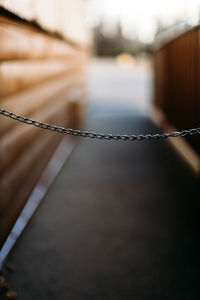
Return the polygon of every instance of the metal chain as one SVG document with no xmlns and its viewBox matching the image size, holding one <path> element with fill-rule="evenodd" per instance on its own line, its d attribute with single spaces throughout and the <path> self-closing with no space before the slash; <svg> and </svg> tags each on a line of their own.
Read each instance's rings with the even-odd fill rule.
<svg viewBox="0 0 200 300">
<path fill-rule="evenodd" d="M 94 138 L 102 140 L 102 139 L 109 140 L 121 140 L 125 141 L 129 140 L 133 141 L 138 140 L 146 140 L 164 138 L 183 136 L 182 137 L 189 135 L 200 134 L 200 126 L 199 128 L 195 128 L 179 131 L 174 131 L 176 132 L 157 134 L 159 133 L 153 134 L 128 135 L 124 135 L 116 134 L 118 135 L 98 133 L 87 131 L 83 131 L 66 128 L 38 121 L 28 118 L 24 117 L 1 108 L 0 109 L 0 114 L 7 117 L 18 121 L 23 123 L 44 129 L 48 130 L 65 134 L 83 137 Z"/>
</svg>

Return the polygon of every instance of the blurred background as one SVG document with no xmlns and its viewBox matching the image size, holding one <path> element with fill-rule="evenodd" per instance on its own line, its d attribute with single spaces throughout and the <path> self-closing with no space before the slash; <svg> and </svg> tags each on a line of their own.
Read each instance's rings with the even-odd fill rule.
<svg viewBox="0 0 200 300">
<path fill-rule="evenodd" d="M 198 0 L 189 1 L 187 0 L 179 0 L 164 2 L 156 0 L 148 1 L 143 0 L 139 2 L 130 0 L 120 1 L 109 0 L 107 1 L 90 0 L 87 4 L 87 23 L 93 31 L 94 43 L 94 53 L 99 56 L 116 56 L 123 53 L 127 53 L 135 57 L 139 57 L 151 55 L 153 50 L 154 44 L 157 40 L 165 37 L 171 35 L 171 37 L 198 24 L 200 15 L 200 4 Z"/>
<path fill-rule="evenodd" d="M 103 141 L 62 135 L 25 125 L 1 116 L 0 123 L 0 267 L 4 265 L 0 272 L 0 296 L 15 299 L 17 290 L 21 299 L 111 299 L 119 300 L 174 299 L 199 299 L 199 198 L 200 144 L 198 135 L 150 141 Z M 200 126 L 200 0 L 42 0 L 0 0 L 0 106 L 19 115 L 69 128 L 116 134 L 143 134 L 169 132 Z M 25 227 L 25 232 L 9 256 L 7 256 Z M 31 223 L 26 226 L 34 213 Z M 36 209 L 43 199 L 40 209 Z M 3 264 L 7 258 L 8 266 Z"/>
<path fill-rule="evenodd" d="M 92 0 L 87 2 L 86 12 L 87 11 L 86 21 L 92 33 L 92 55 L 102 61 L 99 65 L 97 61 L 92 65 L 99 68 L 97 77 L 104 72 L 104 78 L 98 78 L 100 82 L 107 82 L 107 89 L 101 88 L 99 83 L 98 95 L 100 99 L 102 96 L 109 97 L 108 93 L 115 93 L 113 98 L 115 102 L 123 101 L 125 106 L 126 100 L 130 106 L 137 108 L 142 108 L 148 110 L 148 105 L 153 96 L 152 92 L 153 84 L 153 57 L 154 51 L 158 45 L 162 45 L 184 32 L 199 24 L 200 12 L 200 2 L 197 0 L 191 1 L 187 0 L 163 1 L 130 1 L 132 0 L 118 1 L 111 0 L 105 1 Z M 119 81 L 114 87 L 112 84 L 117 77 Z M 109 90 L 108 86 L 110 83 L 112 86 Z M 108 83 L 109 77 L 111 81 Z"/>
</svg>

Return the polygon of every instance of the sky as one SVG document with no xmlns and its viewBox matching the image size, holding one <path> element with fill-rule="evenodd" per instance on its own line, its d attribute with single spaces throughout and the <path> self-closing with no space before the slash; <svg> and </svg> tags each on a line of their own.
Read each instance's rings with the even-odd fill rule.
<svg viewBox="0 0 200 300">
<path fill-rule="evenodd" d="M 182 20 L 186 21 L 192 25 L 196 25 L 198 22 L 200 14 L 200 0 L 129 0 L 88 0 L 88 15 L 87 19 L 89 26 L 94 27 L 102 19 L 105 23 L 108 31 L 113 31 L 117 20 L 120 20 L 122 25 L 124 34 L 130 37 L 137 35 L 143 42 L 150 42 L 153 40 L 156 28 L 157 20 L 159 19 L 165 24 L 170 26 L 176 20 Z"/>
</svg>

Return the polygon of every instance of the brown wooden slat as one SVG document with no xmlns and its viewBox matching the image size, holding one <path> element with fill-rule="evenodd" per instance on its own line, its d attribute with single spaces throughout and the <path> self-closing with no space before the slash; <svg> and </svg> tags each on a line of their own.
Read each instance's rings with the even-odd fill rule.
<svg viewBox="0 0 200 300">
<path fill-rule="evenodd" d="M 47 103 L 51 98 L 55 99 L 66 90 L 66 88 L 71 89 L 75 86 L 82 84 L 82 76 L 81 78 L 78 72 L 74 74 L 66 74 L 64 77 L 63 75 L 55 79 L 51 80 L 30 88 L 11 96 L 7 97 L 1 98 L 0 102 L 1 106 L 6 109 L 25 116 L 29 116 L 35 111 L 39 109 Z M 1 117 L 0 135 L 3 135 L 6 131 L 15 126 L 15 122 L 5 117 Z"/>
<path fill-rule="evenodd" d="M 19 158 L 16 163 L 14 163 L 8 171 L 7 175 L 4 176 L 0 186 L 4 187 L 4 197 L 2 197 L 0 208 L 1 213 L 0 220 L 0 243 L 4 241 L 11 228 L 24 205 L 28 196 L 35 185 L 41 173 L 56 147 L 59 141 L 62 137 L 62 135 L 54 133 L 50 133 L 46 131 L 36 128 L 36 130 L 40 131 L 39 137 L 33 140 L 33 144 L 29 145 L 27 151 L 24 151 Z M 67 123 L 68 124 L 72 121 L 71 119 L 73 114 L 73 123 L 76 127 L 80 120 L 75 119 L 77 116 L 75 107 L 79 106 L 79 100 L 68 106 L 67 115 L 69 118 L 66 123 L 66 109 L 60 108 L 59 112 L 55 112 L 55 116 L 52 120 L 52 122 L 56 122 L 55 118 L 59 120 L 61 124 Z M 47 145 L 43 147 L 43 142 L 49 134 L 51 136 Z M 81 108 L 83 104 L 80 102 Z"/>
<path fill-rule="evenodd" d="M 42 171 L 46 165 L 50 158 L 53 152 L 57 146 L 61 137 L 57 135 L 52 142 L 52 137 L 53 133 L 42 133 L 32 146 L 27 150 L 15 166 L 15 175 L 10 174 L 10 178 L 7 180 L 15 180 L 15 184 L 10 186 L 10 189 L 5 192 L 4 196 L 5 201 L 3 207 L 1 202 L 0 228 L 0 244 L 4 240 L 26 202 L 28 196 L 31 192 L 35 185 Z M 16 180 L 16 174 L 19 177 Z"/>
<path fill-rule="evenodd" d="M 80 70 L 81 64 L 78 58 L 75 60 L 60 59 L 54 60 L 41 60 L 19 61 L 5 61 L 0 63 L 0 87 L 1 85 L 0 93 L 0 97 L 6 96 L 12 93 L 14 93 L 33 85 L 44 82 L 44 81 L 63 74 L 70 74 L 75 71 Z"/>
<path fill-rule="evenodd" d="M 200 123 L 200 91 L 199 87 L 200 73 L 200 27 L 198 26 L 184 33 L 162 46 L 155 53 L 155 104 L 163 110 L 170 124 L 179 130 L 186 128 L 198 127 Z M 197 136 L 189 136 L 186 138 L 195 148 L 200 153 L 200 148 L 198 138 Z"/>
<path fill-rule="evenodd" d="M 156 89 L 157 97 L 156 95 L 157 102 L 162 103 L 161 107 L 164 109 L 170 121 L 180 129 L 190 126 L 193 127 L 199 118 L 197 115 L 197 102 L 200 102 L 198 99 L 199 89 L 198 85 L 199 71 L 199 42 L 198 44 L 199 36 L 199 29 L 196 28 L 185 33 L 159 49 L 155 54 L 156 64 Z M 163 68 L 164 64 L 166 68 Z"/>
<path fill-rule="evenodd" d="M 57 141 L 54 140 L 54 144 L 52 144 L 52 141 L 46 145 L 52 150 L 48 152 L 47 152 L 45 156 L 37 162 L 31 172 L 31 176 L 27 176 L 27 177 L 23 184 L 19 188 L 14 199 L 12 199 L 11 203 L 5 208 L 4 212 L 0 218 L 0 245 L 4 242 L 11 229 L 27 201 L 33 189 L 36 185 L 40 177 L 40 176 L 47 165 L 47 164 L 60 141 L 59 137 L 57 135 L 56 139 Z"/>
<path fill-rule="evenodd" d="M 84 91 L 84 77 L 83 68 L 85 64 L 86 55 L 86 51 L 73 47 L 66 42 L 51 36 L 30 25 L 11 20 L 0 15 L 0 106 L 11 111 L 40 121 L 47 122 L 61 126 L 78 128 L 82 107 L 82 102 L 83 96 L 79 91 Z M 0 181 L 0 246 L 2 244 L 20 213 L 36 183 L 59 143 L 62 138 L 61 134 L 51 132 L 29 126 L 1 116 L 0 121 L 1 125 L 0 130 L 1 141 L 0 148 L 0 158 L 1 162 L 0 171 L 1 176 Z"/>
<path fill-rule="evenodd" d="M 4 135 L 3 135 L 1 139 L 0 150 L 0 155 L 3 159 L 0 168 L 0 174 L 6 170 L 12 163 L 23 151 L 31 142 L 37 135 L 41 133 L 41 131 L 34 127 L 24 124 L 16 123 L 13 129 L 9 131 Z M 59 111 L 64 110 L 66 114 L 66 119 L 63 124 L 58 117 L 55 122 L 58 126 L 66 126 L 66 124 L 70 125 L 68 120 L 71 118 L 71 114 L 70 103 L 67 97 L 67 89 L 66 92 L 56 100 L 56 107 L 54 98 L 49 104 L 49 102 L 41 109 L 30 116 L 31 118 L 45 122 L 51 123 L 53 119 L 51 118 L 54 116 L 59 115 Z M 14 120 L 10 122 L 15 122 Z"/>
<path fill-rule="evenodd" d="M 0 60 L 27 59 L 46 58 L 67 57 L 71 57 L 77 54 L 77 50 L 69 45 L 65 42 L 61 40 L 51 37 L 46 34 L 42 33 L 38 30 L 34 29 L 28 25 L 23 25 L 16 22 L 10 21 L 3 17 L 0 17 L 0 39 L 1 43 L 0 52 Z"/>
<path fill-rule="evenodd" d="M 3 199 L 1 199 L 1 209 L 6 205 L 8 205 L 9 201 L 14 194 L 17 189 L 23 182 L 27 176 L 31 176 L 31 169 L 35 164 L 39 163 L 43 158 L 50 150 L 47 146 L 45 152 L 44 149 L 48 142 L 53 144 L 57 139 L 61 139 L 62 135 L 59 135 L 52 132 L 42 130 L 38 128 L 40 134 L 37 138 L 36 136 L 30 145 L 26 148 L 12 165 L 10 168 L 8 168 L 1 178 L 1 186 L 3 193 Z M 65 114 L 65 113 L 62 109 L 59 114 L 57 113 L 52 120 L 55 121 L 55 119 Z"/>
</svg>

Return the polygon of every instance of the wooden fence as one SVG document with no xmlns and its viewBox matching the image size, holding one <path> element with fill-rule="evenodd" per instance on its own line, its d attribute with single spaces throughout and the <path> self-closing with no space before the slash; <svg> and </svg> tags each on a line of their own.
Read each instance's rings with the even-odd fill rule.
<svg viewBox="0 0 200 300">
<path fill-rule="evenodd" d="M 84 67 L 86 55 L 85 51 L 72 46 L 63 40 L 51 36 L 26 22 L 20 22 L 8 18 L 0 15 L 0 107 L 34 119 L 55 124 L 60 126 L 73 127 L 78 127 L 80 107 L 82 107 L 82 99 L 80 91 L 84 92 Z M 0 117 L 0 196 L 0 246 L 2 245 L 26 202 L 30 194 L 44 169 L 58 145 L 63 135 L 61 135 L 45 131 L 41 129 L 31 127 L 3 117 Z M 70 101 L 71 94 L 78 89 L 79 100 L 75 102 Z"/>
<path fill-rule="evenodd" d="M 164 44 L 155 51 L 155 105 L 162 110 L 167 118 L 168 122 L 180 130 L 188 128 L 199 127 L 200 125 L 200 25 L 172 39 Z M 200 145 L 198 136 L 187 137 L 190 144 L 200 153 Z"/>
</svg>

